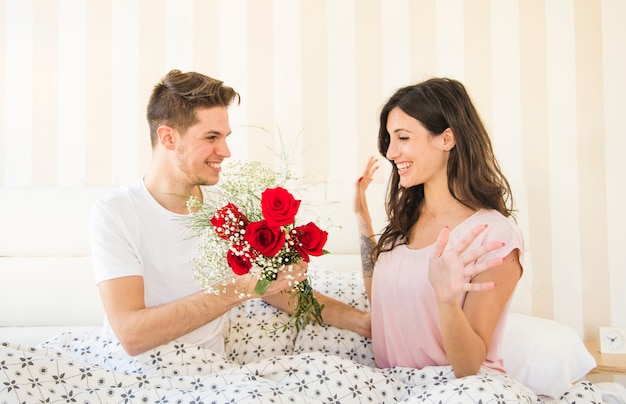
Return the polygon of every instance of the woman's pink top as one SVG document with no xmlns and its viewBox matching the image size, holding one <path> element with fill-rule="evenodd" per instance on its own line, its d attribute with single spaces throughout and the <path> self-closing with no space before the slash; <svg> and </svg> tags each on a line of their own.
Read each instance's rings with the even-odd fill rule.
<svg viewBox="0 0 626 404">
<path fill-rule="evenodd" d="M 373 277 L 371 306 L 373 351 L 378 367 L 387 368 L 396 366 L 418 368 L 436 365 L 449 365 L 449 361 L 444 350 L 438 316 L 436 298 L 428 277 L 428 263 L 434 248 L 434 244 L 418 250 L 409 249 L 406 245 L 398 245 L 391 251 L 382 253 L 377 260 Z M 452 230 L 447 248 L 457 243 L 475 227 L 482 224 L 489 224 L 466 251 L 470 251 L 485 242 L 498 241 L 506 243 L 503 247 L 484 255 L 477 262 L 506 256 L 515 249 L 519 249 L 519 259 L 521 264 L 523 255 L 523 238 L 513 219 L 506 218 L 496 210 L 480 210 Z M 488 354 L 482 366 L 505 373 L 502 360 L 499 354 L 499 348 L 508 307 L 508 303 L 495 330 Z M 465 294 L 461 298 L 463 304 Z"/>
</svg>

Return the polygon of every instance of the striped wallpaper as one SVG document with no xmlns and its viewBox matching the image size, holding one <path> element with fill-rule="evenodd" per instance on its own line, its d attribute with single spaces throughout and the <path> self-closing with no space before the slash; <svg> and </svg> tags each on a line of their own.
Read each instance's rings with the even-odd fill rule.
<svg viewBox="0 0 626 404">
<path fill-rule="evenodd" d="M 231 110 L 233 158 L 273 161 L 277 131 L 297 153 L 301 173 L 331 183 L 353 182 L 368 156 L 376 152 L 377 112 L 382 103 L 398 87 L 435 75 L 455 77 L 466 84 L 490 131 L 503 169 L 514 185 L 529 250 L 528 278 L 533 290 L 532 313 L 567 323 L 587 338 L 595 337 L 599 325 L 626 326 L 626 193 L 622 179 L 626 174 L 624 118 L 626 109 L 626 2 L 619 0 L 162 0 L 0 0 L 0 187 L 66 186 L 71 187 L 116 185 L 134 180 L 145 171 L 151 157 L 144 109 L 152 86 L 171 68 L 200 71 L 222 79 L 242 94 L 242 105 Z M 383 183 L 390 169 L 386 166 L 377 181 Z"/>
</svg>

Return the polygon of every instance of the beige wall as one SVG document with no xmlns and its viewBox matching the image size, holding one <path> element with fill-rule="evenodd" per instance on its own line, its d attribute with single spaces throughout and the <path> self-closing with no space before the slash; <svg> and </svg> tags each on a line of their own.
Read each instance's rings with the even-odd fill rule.
<svg viewBox="0 0 626 404">
<path fill-rule="evenodd" d="M 71 187 L 117 185 L 134 179 L 144 171 L 151 158 L 144 109 L 151 88 L 168 69 L 197 70 L 220 78 L 243 94 L 242 105 L 231 112 L 233 158 L 272 161 L 275 139 L 254 126 L 281 133 L 300 157 L 302 173 L 333 183 L 352 182 L 368 155 L 376 153 L 377 108 L 397 87 L 434 75 L 454 77 L 465 82 L 491 131 L 496 151 L 520 203 L 520 221 L 529 249 L 525 279 L 533 290 L 532 313 L 568 323 L 588 338 L 594 338 L 599 325 L 626 326 L 626 225 L 624 177 L 626 173 L 624 119 L 626 112 L 626 3 L 621 0 L 412 0 L 211 0 L 101 0 L 0 0 L 0 187 L 66 186 Z M 383 183 L 388 166 L 378 180 Z"/>
</svg>

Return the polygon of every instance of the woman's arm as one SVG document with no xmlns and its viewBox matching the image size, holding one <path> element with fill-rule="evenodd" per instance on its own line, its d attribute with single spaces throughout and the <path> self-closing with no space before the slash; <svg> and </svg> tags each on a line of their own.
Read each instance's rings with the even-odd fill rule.
<svg viewBox="0 0 626 404">
<path fill-rule="evenodd" d="M 376 241 L 366 197 L 366 191 L 369 185 L 373 180 L 373 175 L 379 167 L 376 158 L 370 157 L 366 164 L 363 174 L 355 184 L 355 192 L 353 209 L 355 214 L 359 234 L 361 259 L 364 283 L 368 298 L 371 300 L 371 286 L 374 269 L 374 263 L 371 257 L 371 254 L 376 244 Z"/>
<path fill-rule="evenodd" d="M 496 286 L 493 290 L 468 293 L 462 308 L 457 304 L 451 311 L 439 304 L 439 315 L 446 353 L 457 377 L 477 373 L 485 359 L 490 348 L 493 334 L 507 302 L 514 290 L 521 273 L 517 250 L 513 250 L 505 259 L 503 263 L 476 276 L 472 282 L 493 282 Z"/>
<path fill-rule="evenodd" d="M 490 347 L 492 336 L 507 302 L 512 294 L 522 271 L 518 257 L 520 252 L 515 248 L 504 258 L 497 258 L 476 264 L 470 264 L 485 253 L 500 248 L 504 244 L 497 242 L 487 243 L 468 253 L 463 253 L 474 238 L 484 230 L 485 226 L 479 226 L 461 242 L 461 246 L 443 253 L 449 232 L 446 228 L 438 240 L 438 247 L 430 262 L 429 277 L 437 298 L 440 324 L 445 351 L 456 376 L 461 377 L 477 373 L 485 359 Z M 459 296 L 468 291 L 463 307 Z M 463 280 L 473 276 L 472 282 L 468 283 Z"/>
<path fill-rule="evenodd" d="M 359 310 L 345 303 L 315 291 L 315 296 L 319 303 L 325 306 L 322 311 L 322 319 L 325 324 L 352 331 L 362 336 L 371 337 L 371 326 L 370 313 Z M 290 293 L 280 293 L 270 296 L 264 296 L 263 299 L 270 304 L 290 314 L 294 314 L 296 302 L 292 299 Z"/>
</svg>

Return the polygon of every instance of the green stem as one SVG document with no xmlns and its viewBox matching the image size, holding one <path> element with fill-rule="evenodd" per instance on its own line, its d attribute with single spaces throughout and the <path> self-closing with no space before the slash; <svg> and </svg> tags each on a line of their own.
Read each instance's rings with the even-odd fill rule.
<svg viewBox="0 0 626 404">
<path fill-rule="evenodd" d="M 284 332 L 291 325 L 295 326 L 297 333 L 311 323 L 322 325 L 323 323 L 322 313 L 324 306 L 318 302 L 315 296 L 314 291 L 308 279 L 306 279 L 298 285 L 293 293 L 291 298 L 296 300 L 296 305 L 294 314 L 290 317 L 290 321 L 282 327 Z"/>
</svg>

